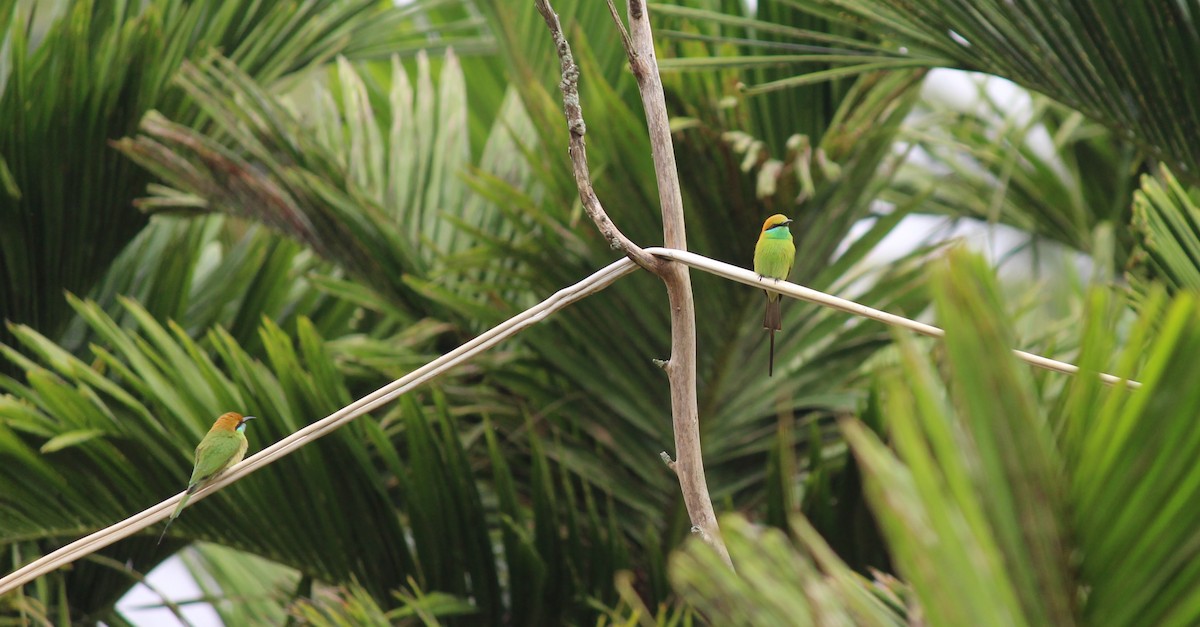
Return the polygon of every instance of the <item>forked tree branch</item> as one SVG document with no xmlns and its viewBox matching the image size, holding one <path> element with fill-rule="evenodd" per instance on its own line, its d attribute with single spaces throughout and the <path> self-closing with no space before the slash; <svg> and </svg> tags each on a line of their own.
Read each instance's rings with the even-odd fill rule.
<svg viewBox="0 0 1200 627">
<path fill-rule="evenodd" d="M 569 153 L 576 183 L 584 210 L 613 248 L 621 251 L 637 264 L 656 274 L 661 274 L 662 262 L 645 252 L 623 234 L 609 218 L 593 189 L 587 160 L 585 134 L 586 130 L 578 89 L 580 72 L 564 34 L 557 15 L 548 4 L 548 0 L 535 0 L 536 8 L 543 17 L 551 34 L 560 63 L 561 79 L 559 86 L 563 96 L 564 110 L 569 132 Z"/>
<path fill-rule="evenodd" d="M 579 74 L 558 18 L 547 0 L 534 0 L 549 29 L 560 60 L 564 109 L 571 137 L 570 154 L 578 188 L 589 215 L 603 234 L 632 259 L 656 274 L 663 280 L 668 296 L 671 315 L 672 344 L 670 357 L 663 367 L 669 378 L 676 459 L 670 466 L 676 474 L 693 529 L 702 539 L 713 547 L 727 564 L 733 565 L 721 536 L 705 478 L 699 431 L 696 364 L 696 333 L 694 299 L 687 267 L 679 263 L 643 262 L 633 255 L 646 255 L 645 251 L 623 237 L 603 211 L 591 187 L 583 139 L 586 129 L 582 115 L 577 86 Z M 628 0 L 629 30 L 625 29 L 610 0 L 610 11 L 620 31 L 643 104 L 658 185 L 665 246 L 670 249 L 687 251 L 683 205 L 663 89 L 658 70 L 648 17 L 641 0 Z"/>
<path fill-rule="evenodd" d="M 679 263 L 666 264 L 662 277 L 667 291 L 671 313 L 672 349 L 666 371 L 669 376 L 676 456 L 674 469 L 680 483 L 683 497 L 694 530 L 732 567 L 730 556 L 721 536 L 705 477 L 700 438 L 697 393 L 697 338 L 693 292 L 688 267 Z M 664 92 L 658 68 L 648 13 L 642 0 L 627 0 L 629 41 L 633 49 L 627 51 L 631 68 L 637 82 L 645 114 L 659 192 L 665 248 L 687 251 L 684 211 Z"/>
</svg>

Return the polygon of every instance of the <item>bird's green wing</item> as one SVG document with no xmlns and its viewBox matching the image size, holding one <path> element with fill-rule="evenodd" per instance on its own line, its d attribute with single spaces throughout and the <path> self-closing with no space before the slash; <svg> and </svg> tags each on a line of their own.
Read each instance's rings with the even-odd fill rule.
<svg viewBox="0 0 1200 627">
<path fill-rule="evenodd" d="M 193 491 L 198 486 L 225 469 L 234 462 L 244 436 L 235 432 L 217 432 L 207 434 L 197 447 L 195 453 L 195 466 L 189 484 L 189 492 Z"/>
</svg>

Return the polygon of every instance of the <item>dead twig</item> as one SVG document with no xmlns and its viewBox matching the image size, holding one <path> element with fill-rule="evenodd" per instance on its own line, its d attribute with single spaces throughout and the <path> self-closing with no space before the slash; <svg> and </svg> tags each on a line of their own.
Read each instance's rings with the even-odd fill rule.
<svg viewBox="0 0 1200 627">
<path fill-rule="evenodd" d="M 535 6 L 545 21 L 550 32 L 560 61 L 561 79 L 559 86 L 563 96 L 564 110 L 569 132 L 569 153 L 573 168 L 574 176 L 584 210 L 613 248 L 621 251 L 640 266 L 656 274 L 660 274 L 662 263 L 656 258 L 647 254 L 623 234 L 609 218 L 593 189 L 587 160 L 585 136 L 586 132 L 578 90 L 579 70 L 563 31 L 558 16 L 549 5 L 548 0 L 535 0 Z"/>
</svg>

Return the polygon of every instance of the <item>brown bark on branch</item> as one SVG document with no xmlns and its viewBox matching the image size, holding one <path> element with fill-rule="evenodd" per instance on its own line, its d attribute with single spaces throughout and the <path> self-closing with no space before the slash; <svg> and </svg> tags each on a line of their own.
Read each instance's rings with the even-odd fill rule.
<svg viewBox="0 0 1200 627">
<path fill-rule="evenodd" d="M 604 212 L 591 187 L 583 139 L 585 131 L 577 88 L 579 71 L 574 62 L 557 16 L 546 0 L 534 0 L 549 29 L 560 59 L 564 108 L 571 137 L 571 158 L 576 180 L 585 209 L 605 237 L 632 259 L 661 278 L 666 286 L 671 312 L 672 344 L 671 356 L 663 368 L 669 376 L 676 459 L 670 466 L 678 478 L 686 507 L 695 532 L 716 550 L 726 563 L 731 564 L 728 552 L 721 538 L 704 473 L 699 433 L 697 393 L 695 308 L 688 267 L 678 263 L 666 263 L 652 257 L 622 235 Z M 643 103 L 658 184 L 666 247 L 685 251 L 687 247 L 682 199 L 662 85 L 658 70 L 648 18 L 642 0 L 628 0 L 629 30 L 625 30 L 610 2 L 610 10 L 620 30 Z"/>
<path fill-rule="evenodd" d="M 693 528 L 732 566 L 728 551 L 721 537 L 705 478 L 699 431 L 697 394 L 695 309 L 689 270 L 684 264 L 670 263 L 660 275 L 666 286 L 671 309 L 672 353 L 666 368 L 670 380 L 673 422 L 676 450 L 675 469 Z M 629 31 L 632 50 L 628 51 L 630 65 L 638 85 L 645 112 L 658 185 L 663 222 L 665 247 L 687 251 L 683 203 L 661 79 L 658 69 L 649 17 L 641 0 L 628 0 Z"/>
</svg>

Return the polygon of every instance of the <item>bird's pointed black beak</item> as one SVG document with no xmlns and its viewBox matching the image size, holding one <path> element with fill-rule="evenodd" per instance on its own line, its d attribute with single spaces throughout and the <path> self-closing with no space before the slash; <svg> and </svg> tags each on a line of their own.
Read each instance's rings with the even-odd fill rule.
<svg viewBox="0 0 1200 627">
<path fill-rule="evenodd" d="M 786 226 L 791 224 L 794 221 L 790 219 L 783 221 L 781 224 Z"/>
<path fill-rule="evenodd" d="M 244 416 L 240 424 L 244 424 L 248 421 L 258 419 L 254 416 Z"/>
</svg>

